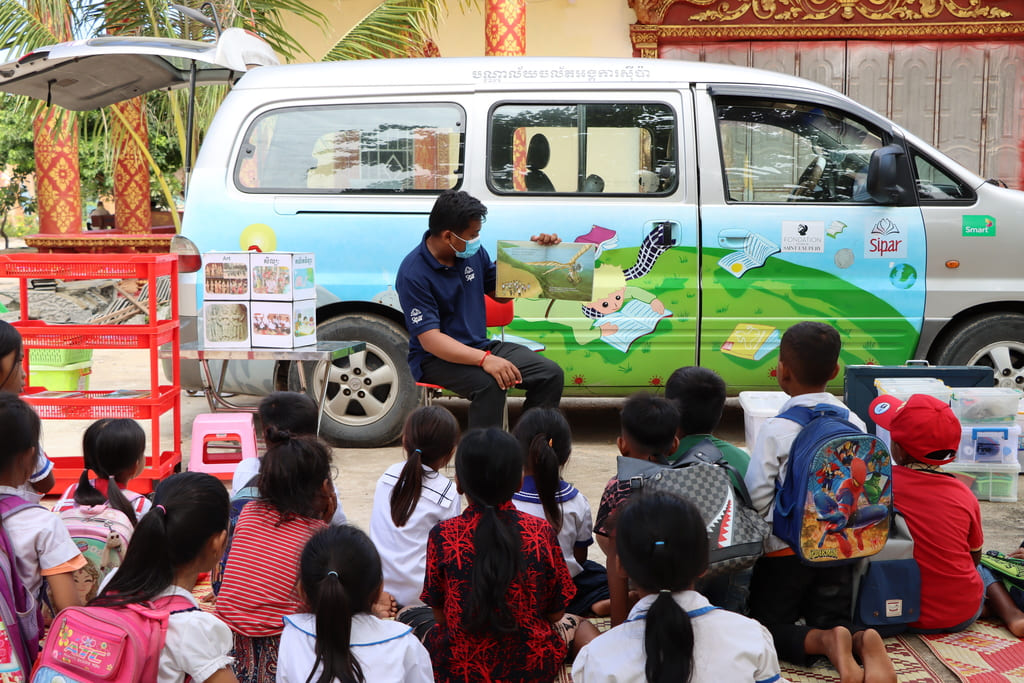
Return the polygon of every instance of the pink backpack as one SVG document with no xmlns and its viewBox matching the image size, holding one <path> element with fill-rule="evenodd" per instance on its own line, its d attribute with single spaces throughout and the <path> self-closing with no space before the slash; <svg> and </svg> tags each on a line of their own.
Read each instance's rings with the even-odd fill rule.
<svg viewBox="0 0 1024 683">
<path fill-rule="evenodd" d="M 68 607 L 58 614 L 48 632 L 31 679 L 32 683 L 153 683 L 157 681 L 159 654 L 163 648 L 170 614 L 197 610 L 193 603 L 183 596 L 174 595 L 157 599 L 148 603 L 129 604 L 121 607 Z"/>
</svg>

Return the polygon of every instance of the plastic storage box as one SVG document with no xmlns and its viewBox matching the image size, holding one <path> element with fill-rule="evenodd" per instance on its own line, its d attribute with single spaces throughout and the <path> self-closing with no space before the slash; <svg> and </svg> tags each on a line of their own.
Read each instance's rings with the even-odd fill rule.
<svg viewBox="0 0 1024 683">
<path fill-rule="evenodd" d="M 89 387 L 89 377 L 91 373 L 91 360 L 62 366 L 36 365 L 30 365 L 31 386 L 44 387 L 50 391 L 86 391 Z"/>
<path fill-rule="evenodd" d="M 912 394 L 925 394 L 930 395 L 946 403 L 950 402 L 954 391 L 941 380 L 934 378 L 895 378 L 876 378 L 875 385 L 879 395 L 890 395 L 902 401 L 907 400 Z"/>
<path fill-rule="evenodd" d="M 979 500 L 987 500 L 995 502 L 1018 502 L 1018 476 L 1020 469 L 1018 463 L 1002 464 L 960 463 L 951 463 L 944 466 L 944 470 L 952 474 L 965 483 Z"/>
<path fill-rule="evenodd" d="M 767 418 L 777 415 L 785 402 L 789 400 L 789 395 L 781 391 L 774 392 L 756 391 L 742 391 L 739 395 L 739 400 L 744 413 L 745 440 L 747 451 L 751 450 L 755 443 L 758 431 Z"/>
<path fill-rule="evenodd" d="M 966 424 L 962 425 L 962 436 L 957 455 L 957 462 L 978 463 L 1019 464 L 1018 457 L 1019 440 L 1021 429 L 1016 423 L 1005 423 L 1001 424 L 980 424 L 976 425 Z"/>
<path fill-rule="evenodd" d="M 61 348 L 28 348 L 30 365 L 55 366 L 64 366 L 91 361 L 93 349 Z"/>
<path fill-rule="evenodd" d="M 1022 392 L 1012 388 L 1002 387 L 979 388 L 959 388 L 954 390 L 951 401 L 951 406 L 954 412 L 963 424 L 1011 423 L 1015 420 Z"/>
</svg>

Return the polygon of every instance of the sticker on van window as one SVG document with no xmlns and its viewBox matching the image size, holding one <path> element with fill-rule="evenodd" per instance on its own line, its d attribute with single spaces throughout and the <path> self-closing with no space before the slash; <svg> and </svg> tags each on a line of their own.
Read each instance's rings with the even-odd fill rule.
<svg viewBox="0 0 1024 683">
<path fill-rule="evenodd" d="M 824 245 L 825 225 L 823 221 L 783 221 L 781 231 L 781 252 L 824 253 Z"/>
<path fill-rule="evenodd" d="M 881 218 L 872 228 L 865 245 L 865 258 L 906 258 L 907 252 L 906 239 L 896 224 L 888 218 Z"/>
<path fill-rule="evenodd" d="M 996 236 L 996 222 L 993 217 L 986 215 L 964 215 L 962 218 L 962 236 L 966 237 L 970 236 L 981 237 L 992 237 Z"/>
</svg>

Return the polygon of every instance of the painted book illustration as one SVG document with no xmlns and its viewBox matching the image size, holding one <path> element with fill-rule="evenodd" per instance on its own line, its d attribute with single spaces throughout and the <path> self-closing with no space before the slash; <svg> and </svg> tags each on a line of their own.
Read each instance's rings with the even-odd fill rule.
<svg viewBox="0 0 1024 683">
<path fill-rule="evenodd" d="M 512 241 L 498 240 L 496 296 L 503 298 L 538 298 L 583 301 L 590 301 L 593 297 L 593 286 L 596 245 L 592 243 L 562 243 L 557 245 L 543 246 L 531 241 Z"/>
<path fill-rule="evenodd" d="M 739 323 L 719 349 L 724 353 L 749 360 L 759 361 L 780 346 L 781 336 L 779 330 L 773 326 L 748 323 Z"/>
<path fill-rule="evenodd" d="M 608 314 L 594 321 L 593 327 L 601 327 L 612 325 L 617 327 L 613 333 L 602 336 L 602 340 L 622 352 L 626 352 L 635 340 L 653 331 L 659 320 L 672 316 L 672 311 L 664 308 L 660 313 L 647 303 L 633 299 L 616 312 Z"/>
<path fill-rule="evenodd" d="M 720 232 L 718 238 L 721 248 L 737 250 L 719 259 L 718 263 L 722 268 L 737 278 L 742 277 L 748 270 L 760 267 L 764 265 L 768 257 L 781 251 L 778 245 L 759 234 L 743 229 L 727 229 Z"/>
</svg>

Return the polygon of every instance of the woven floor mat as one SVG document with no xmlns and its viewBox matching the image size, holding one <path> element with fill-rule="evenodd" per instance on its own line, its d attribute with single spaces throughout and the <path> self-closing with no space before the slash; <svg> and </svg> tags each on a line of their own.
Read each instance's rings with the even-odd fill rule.
<svg viewBox="0 0 1024 683">
<path fill-rule="evenodd" d="M 986 619 L 982 619 L 973 624 L 965 631 L 948 634 L 919 636 L 922 642 L 964 683 L 1018 683 L 1024 680 L 1024 642 L 1013 635 L 1002 625 Z"/>
</svg>

